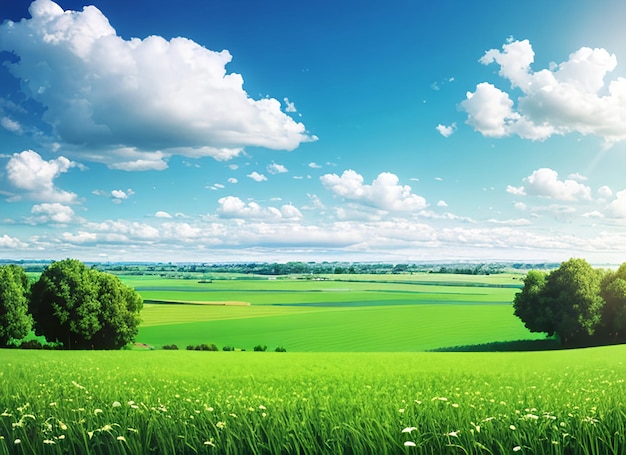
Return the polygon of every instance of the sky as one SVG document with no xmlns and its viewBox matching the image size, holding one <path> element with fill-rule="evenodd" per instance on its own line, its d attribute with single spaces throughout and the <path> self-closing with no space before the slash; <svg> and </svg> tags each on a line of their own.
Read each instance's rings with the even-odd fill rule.
<svg viewBox="0 0 626 455">
<path fill-rule="evenodd" d="M 626 261 L 626 19 L 624 0 L 487 1 L 369 1 L 135 0 L 131 2 L 112 0 L 0 0 L 0 259 L 60 259 L 71 257 L 86 261 L 231 262 L 337 261 L 416 262 L 445 261 L 561 261 L 580 256 L 595 264 L 619 264 Z"/>
</svg>

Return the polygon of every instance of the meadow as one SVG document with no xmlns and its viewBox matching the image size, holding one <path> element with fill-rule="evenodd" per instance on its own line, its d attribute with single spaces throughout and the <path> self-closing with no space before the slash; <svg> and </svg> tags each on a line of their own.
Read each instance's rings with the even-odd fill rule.
<svg viewBox="0 0 626 455">
<path fill-rule="evenodd" d="M 519 275 L 474 276 L 434 274 L 400 274 L 396 275 L 336 275 L 320 281 L 293 278 L 217 279 L 209 282 L 205 280 L 163 279 L 156 277 L 122 277 L 126 283 L 135 287 L 145 300 L 142 323 L 137 341 L 157 348 L 166 344 L 175 344 L 180 347 L 202 343 L 212 343 L 249 350 L 258 344 L 273 348 L 281 345 L 290 351 L 309 352 L 392 352 L 421 351 L 446 347 L 543 338 L 537 334 L 530 334 L 512 313 L 511 302 L 520 285 Z"/>
<path fill-rule="evenodd" d="M 0 350 L 0 454 L 26 453 L 113 454 L 142 453 L 179 454 L 213 453 L 292 454 L 402 454 L 421 453 L 485 454 L 520 453 L 547 454 L 618 454 L 626 451 L 625 428 L 626 367 L 622 361 L 626 348 L 619 346 L 566 351 L 499 353 L 310 353 L 151 351 L 81 352 Z"/>
<path fill-rule="evenodd" d="M 166 279 L 154 276 L 123 276 L 146 300 L 138 341 L 145 347 L 121 351 L 46 351 L 0 350 L 0 454 L 200 454 L 319 454 L 493 454 L 516 453 L 584 455 L 617 454 L 626 452 L 626 364 L 626 346 L 535 352 L 416 352 L 432 349 L 510 346 L 508 342 L 543 338 L 528 332 L 512 314 L 511 302 L 520 285 L 520 275 L 468 276 L 419 274 L 372 276 L 330 276 L 324 281 L 282 278 L 222 276 L 217 279 Z M 240 348 L 247 352 L 164 351 L 160 346 L 175 343 L 179 345 L 209 343 Z M 288 352 L 251 352 L 256 344 L 287 347 Z"/>
</svg>

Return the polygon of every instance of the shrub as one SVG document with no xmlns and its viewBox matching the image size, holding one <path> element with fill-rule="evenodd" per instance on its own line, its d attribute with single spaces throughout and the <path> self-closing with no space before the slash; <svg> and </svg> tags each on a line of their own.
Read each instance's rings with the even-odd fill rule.
<svg viewBox="0 0 626 455">
<path fill-rule="evenodd" d="M 275 352 L 287 352 L 286 348 L 282 347 L 277 347 L 275 350 Z"/>
<path fill-rule="evenodd" d="M 224 346 L 222 350 L 225 351 L 234 351 L 234 348 L 231 346 Z"/>
<path fill-rule="evenodd" d="M 177 345 L 176 344 L 173 344 L 169 345 L 163 345 L 162 348 L 164 350 L 177 350 L 179 349 Z"/>
<path fill-rule="evenodd" d="M 35 339 L 31 340 L 23 341 L 19 346 L 20 349 L 43 349 L 43 347 L 42 343 Z"/>
<path fill-rule="evenodd" d="M 253 351 L 262 352 L 267 351 L 267 346 L 263 345 L 264 346 L 258 345 L 253 348 L 255 350 Z"/>
</svg>

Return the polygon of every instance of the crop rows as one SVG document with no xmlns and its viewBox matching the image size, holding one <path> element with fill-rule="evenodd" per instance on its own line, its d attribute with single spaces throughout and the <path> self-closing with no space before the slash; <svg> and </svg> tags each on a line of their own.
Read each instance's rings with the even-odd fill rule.
<svg viewBox="0 0 626 455">
<path fill-rule="evenodd" d="M 170 352 L 32 352 L 0 351 L 0 454 L 13 453 L 173 453 L 378 453 L 501 453 L 592 454 L 623 453 L 625 446 L 625 369 L 620 361 L 626 349 L 615 347 L 578 351 L 486 354 L 450 353 L 381 354 L 226 353 Z"/>
</svg>

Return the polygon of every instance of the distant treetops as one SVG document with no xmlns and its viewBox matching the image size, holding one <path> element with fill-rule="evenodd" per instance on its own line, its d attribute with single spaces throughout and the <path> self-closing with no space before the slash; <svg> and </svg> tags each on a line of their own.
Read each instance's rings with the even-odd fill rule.
<svg viewBox="0 0 626 455">
<path fill-rule="evenodd" d="M 585 259 L 570 259 L 551 272 L 529 271 L 524 280 L 524 288 L 513 298 L 514 314 L 520 318 L 531 332 L 544 332 L 551 336 L 556 335 L 564 346 L 579 346 L 620 343 L 626 342 L 626 263 L 622 264 L 617 271 L 594 269 Z"/>
<path fill-rule="evenodd" d="M 123 284 L 116 276 L 88 268 L 79 260 L 68 259 L 52 263 L 43 273 L 31 287 L 25 272 L 19 267 L 10 265 L 0 267 L 0 345 L 4 346 L 12 339 L 22 339 L 33 327 L 36 335 L 45 337 L 48 341 L 61 343 L 65 349 L 118 349 L 134 341 L 138 329 L 143 300 L 135 290 Z"/>
</svg>

